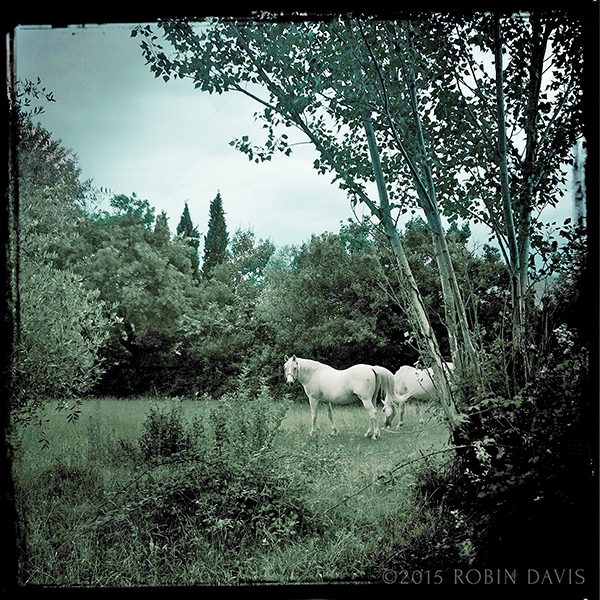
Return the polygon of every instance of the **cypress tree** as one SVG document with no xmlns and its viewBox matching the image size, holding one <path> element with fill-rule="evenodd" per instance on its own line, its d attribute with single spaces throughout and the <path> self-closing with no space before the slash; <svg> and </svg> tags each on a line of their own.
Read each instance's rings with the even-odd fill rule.
<svg viewBox="0 0 600 600">
<path fill-rule="evenodd" d="M 170 232 L 168 224 L 168 219 L 164 210 L 156 218 L 155 226 L 154 228 L 153 237 L 155 244 L 159 247 L 164 247 L 169 243 L 170 239 Z"/>
<path fill-rule="evenodd" d="M 214 267 L 225 262 L 227 255 L 228 235 L 225 221 L 221 195 L 219 191 L 210 205 L 210 214 L 207 233 L 205 239 L 205 244 L 202 273 L 204 277 L 208 278 Z"/>
<path fill-rule="evenodd" d="M 187 202 L 186 203 L 180 221 L 177 227 L 177 235 L 184 237 L 188 242 L 190 246 L 190 252 L 192 264 L 192 270 L 193 276 L 197 279 L 199 279 L 199 255 L 198 253 L 200 241 L 200 235 L 196 226 L 194 227 L 190 214 Z"/>
</svg>

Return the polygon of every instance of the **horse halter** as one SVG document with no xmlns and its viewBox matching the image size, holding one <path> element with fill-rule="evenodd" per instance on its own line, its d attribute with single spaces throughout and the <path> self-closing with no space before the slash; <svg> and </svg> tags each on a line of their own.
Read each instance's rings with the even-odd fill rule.
<svg viewBox="0 0 600 600">
<path fill-rule="evenodd" d="M 291 360 L 291 365 L 289 368 L 289 373 L 286 368 L 286 378 L 291 375 L 292 380 L 288 382 L 291 383 L 297 380 L 299 366 L 297 360 L 293 357 Z"/>
</svg>

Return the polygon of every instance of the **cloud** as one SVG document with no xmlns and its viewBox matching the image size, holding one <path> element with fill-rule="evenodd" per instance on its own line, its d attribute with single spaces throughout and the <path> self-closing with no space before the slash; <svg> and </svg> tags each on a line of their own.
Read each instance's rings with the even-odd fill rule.
<svg viewBox="0 0 600 600">
<path fill-rule="evenodd" d="M 19 30 L 17 47 L 20 76 L 34 79 L 39 75 L 46 87 L 54 92 L 57 102 L 48 106 L 40 119 L 44 126 L 78 155 L 83 177 L 116 193 L 135 194 L 149 200 L 158 212 L 165 210 L 174 231 L 187 200 L 194 221 L 201 231 L 206 228 L 210 201 L 221 191 L 230 232 L 239 227 L 254 229 L 256 237 L 270 238 L 277 244 L 297 244 L 326 229 L 337 230 L 339 222 L 352 215 L 346 195 L 312 169 L 316 151 L 302 146 L 289 157 L 276 156 L 271 163 L 255 164 L 229 145 L 231 139 L 247 135 L 258 144 L 264 137 L 262 126 L 253 119 L 259 105 L 240 94 L 232 93 L 212 96 L 194 89 L 190 81 L 155 79 L 145 64 L 137 40 L 130 38 L 130 26 L 111 26 L 97 28 L 45 30 Z"/>
<path fill-rule="evenodd" d="M 42 78 L 42 84 L 54 92 L 57 102 L 48 106 L 40 118 L 41 124 L 77 154 L 83 177 L 116 193 L 137 194 L 168 215 L 171 228 L 175 229 L 187 200 L 195 224 L 205 232 L 210 202 L 220 189 L 230 233 L 239 227 L 252 228 L 258 238 L 271 238 L 277 245 L 298 244 L 323 231 L 338 231 L 340 222 L 352 216 L 349 200 L 328 177 L 319 176 L 311 166 L 317 155 L 311 145 L 295 146 L 291 156 L 276 155 L 270 163 L 256 164 L 230 146 L 230 140 L 247 135 L 256 144 L 265 139 L 262 124 L 253 118 L 259 104 L 237 92 L 211 96 L 194 89 L 192 82 L 172 79 L 168 83 L 154 77 L 142 56 L 138 39 L 130 37 L 131 25 L 61 29 L 17 29 L 17 76 L 31 79 Z M 488 232 L 473 225 L 473 237 L 487 242 Z M 304 141 L 294 129 L 289 129 L 290 140 Z M 369 210 L 359 206 L 359 215 Z M 546 220 L 555 220 L 550 210 Z"/>
</svg>

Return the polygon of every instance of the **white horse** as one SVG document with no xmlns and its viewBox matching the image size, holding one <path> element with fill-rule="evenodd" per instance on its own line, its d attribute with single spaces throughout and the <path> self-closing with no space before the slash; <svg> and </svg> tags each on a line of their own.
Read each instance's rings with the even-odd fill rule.
<svg viewBox="0 0 600 600">
<path fill-rule="evenodd" d="M 284 372 L 287 382 L 291 384 L 297 380 L 302 384 L 308 397 L 311 410 L 312 425 L 310 435 L 315 434 L 318 407 L 320 402 L 327 402 L 327 412 L 332 428 L 332 435 L 338 435 L 338 430 L 333 417 L 331 404 L 347 404 L 352 403 L 360 399 L 370 416 L 370 425 L 364 437 L 372 435 L 373 439 L 379 438 L 380 433 L 375 405 L 381 392 L 385 397 L 385 401 L 391 405 L 395 398 L 394 389 L 394 376 L 390 371 L 382 367 L 359 364 L 344 370 L 337 370 L 332 367 L 312 360 L 285 356 Z"/>
<path fill-rule="evenodd" d="M 439 397 L 439 393 L 434 384 L 433 377 L 433 369 L 429 368 L 421 370 L 411 366 L 403 366 L 394 374 L 396 402 L 384 401 L 385 427 L 390 428 L 396 412 L 395 403 L 399 404 L 399 421 L 397 428 L 403 425 L 404 413 L 406 403 L 410 401 L 414 404 L 417 416 L 422 425 L 424 421 L 421 412 L 421 401 L 435 400 Z M 454 364 L 449 362 L 443 366 L 447 376 L 455 369 Z"/>
</svg>

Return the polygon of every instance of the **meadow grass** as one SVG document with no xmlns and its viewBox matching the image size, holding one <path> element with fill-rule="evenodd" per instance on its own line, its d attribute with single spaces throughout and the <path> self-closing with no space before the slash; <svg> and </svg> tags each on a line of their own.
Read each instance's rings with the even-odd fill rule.
<svg viewBox="0 0 600 600">
<path fill-rule="evenodd" d="M 194 522 L 181 529 L 176 545 L 162 527 L 146 528 L 134 519 L 138 507 L 148 507 L 143 496 L 167 482 L 173 466 L 149 467 L 142 454 L 139 441 L 152 406 L 180 407 L 185 420 L 206 421 L 214 401 L 144 398 L 125 400 L 105 398 L 84 400 L 79 418 L 70 424 L 54 402 L 46 403 L 44 433 L 34 423 L 15 432 L 14 472 L 22 521 L 25 525 L 28 561 L 23 570 L 24 583 L 67 586 L 193 585 L 265 582 L 288 583 L 317 583 L 365 579 L 368 557 L 374 555 L 382 540 L 394 538 L 411 519 L 415 511 L 413 484 L 424 463 L 441 464 L 449 455 L 434 455 L 427 461 L 418 458 L 448 446 L 448 431 L 434 414 L 422 429 L 410 409 L 401 430 L 383 431 L 378 441 L 364 438 L 369 416 L 360 404 L 333 408 L 339 436 L 330 436 L 330 424 L 321 406 L 318 435 L 309 437 L 310 411 L 307 402 L 290 404 L 272 448 L 289 489 L 299 489 L 304 503 L 315 516 L 321 530 L 301 536 L 287 536 L 266 530 L 257 544 L 232 544 L 228 537 L 228 519 L 213 523 L 210 541 Z M 50 446 L 44 449 L 39 441 L 45 434 Z M 218 523 L 223 529 L 222 535 L 214 535 Z"/>
</svg>

